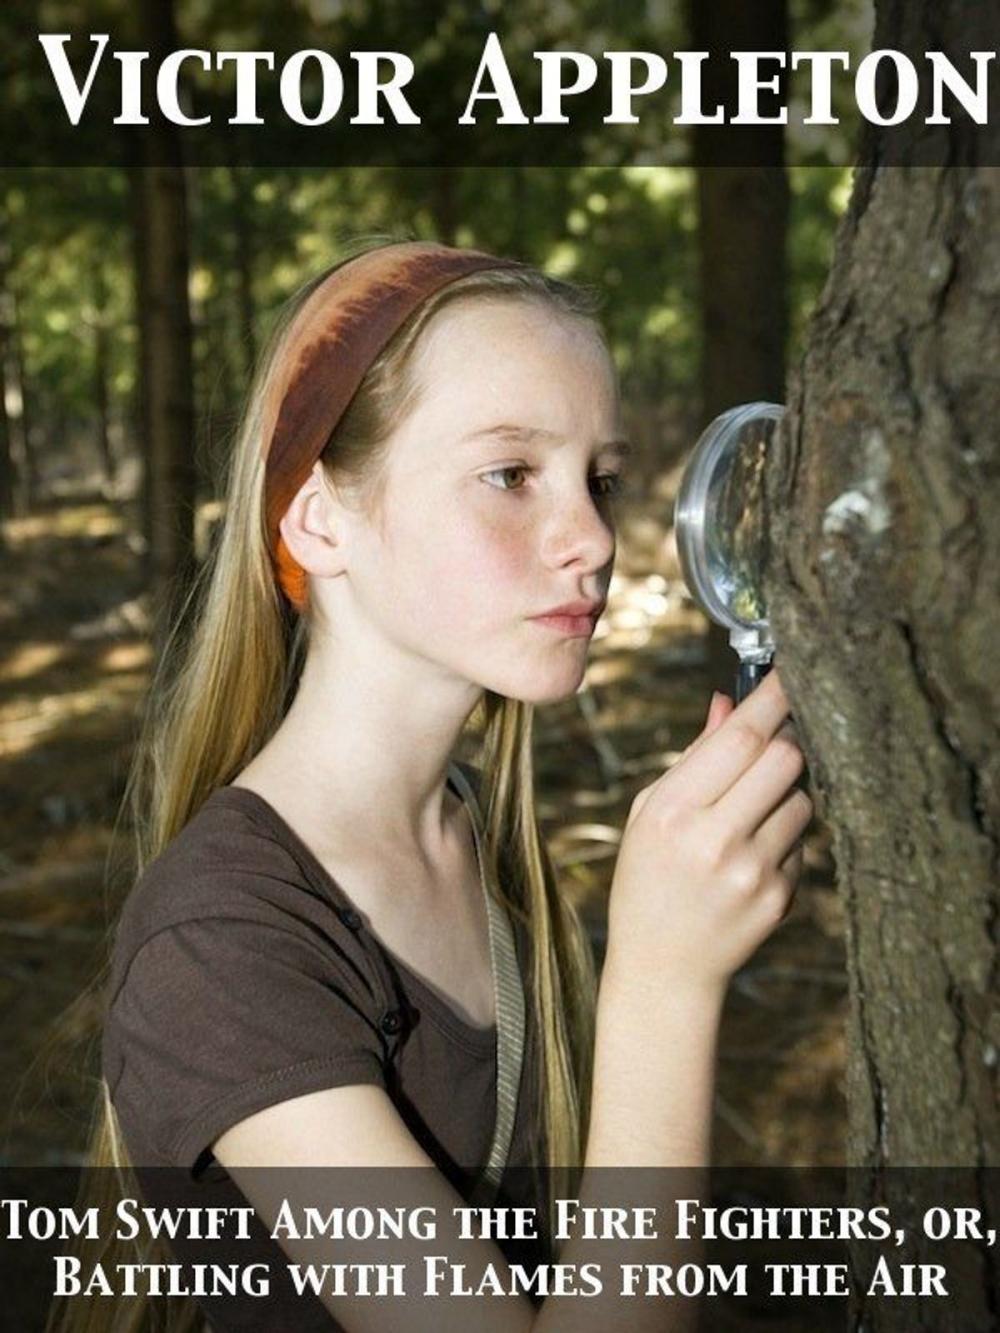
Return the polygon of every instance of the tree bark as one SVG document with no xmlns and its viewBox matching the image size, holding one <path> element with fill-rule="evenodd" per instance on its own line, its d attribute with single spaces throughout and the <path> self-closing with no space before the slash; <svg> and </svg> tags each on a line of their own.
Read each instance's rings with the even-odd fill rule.
<svg viewBox="0 0 1000 1333">
<path fill-rule="evenodd" d="M 997 941 L 1000 852 L 1000 453 L 996 430 L 1000 391 L 1000 172 L 975 165 L 976 145 L 956 138 L 939 155 L 962 166 L 884 167 L 885 148 L 874 135 L 865 149 L 827 286 L 814 316 L 800 373 L 793 379 L 786 425 L 769 460 L 766 480 L 773 542 L 767 593 L 782 674 L 790 693 L 820 809 L 832 827 L 839 883 L 846 910 L 849 977 L 848 1160 L 859 1168 L 868 1202 L 892 1193 L 889 1166 L 963 1166 L 972 1204 L 987 1208 L 984 1168 L 1000 1162 L 997 1071 L 1000 1048 Z M 907 11 L 883 7 L 874 46 L 910 50 L 947 47 L 948 27 L 939 8 L 923 2 Z M 961 1289 L 962 1317 L 934 1328 L 996 1327 L 997 1251 L 981 1248 Z M 915 1327 L 902 1302 L 857 1300 L 851 1325 L 869 1330 Z"/>
<path fill-rule="evenodd" d="M 1000 1138 L 990 1046 L 1000 1049 L 1000 1016 L 996 1012 L 995 920 L 1000 818 L 1000 618 L 1000 522 L 995 425 L 1000 396 L 992 366 L 1000 356 L 1000 183 L 989 171 L 892 168 L 861 173 L 830 282 L 813 323 L 801 374 L 794 385 L 773 519 L 781 592 L 770 598 L 791 681 L 801 691 L 802 717 L 815 744 L 814 776 L 836 813 L 835 833 L 860 977 L 870 973 L 869 1015 L 858 997 L 849 1145 L 853 1161 L 978 1161 L 997 1157 Z M 908 1022 L 894 1022 L 884 1000 L 892 996 L 908 1005 Z M 934 1010 L 933 1040 L 910 1006 Z"/>
</svg>

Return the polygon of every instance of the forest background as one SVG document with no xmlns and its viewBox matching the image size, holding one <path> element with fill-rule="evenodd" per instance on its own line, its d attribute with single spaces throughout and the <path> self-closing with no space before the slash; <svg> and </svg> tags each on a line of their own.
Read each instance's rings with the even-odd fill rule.
<svg viewBox="0 0 1000 1333">
<path fill-rule="evenodd" d="M 834 126 L 795 146 L 793 166 L 780 130 L 751 165 L 695 165 L 200 167 L 43 166 L 0 172 L 0 914 L 0 1000 L 8 1017 L 0 1080 L 5 1091 L 2 1160 L 11 1164 L 81 1161 L 98 1070 L 99 998 L 83 989 L 100 966 L 121 893 L 127 827 L 115 824 L 162 627 L 162 607 L 208 552 L 221 514 L 221 483 L 244 392 L 270 323 L 285 297 L 357 237 L 423 237 L 515 255 L 604 292 L 603 319 L 621 376 L 627 432 L 638 448 L 630 486 L 618 506 L 620 547 L 608 611 L 597 631 L 584 687 L 574 699 L 540 709 L 536 727 L 540 815 L 566 890 L 581 904 L 599 955 L 617 840 L 633 793 L 679 754 L 701 726 L 712 686 L 731 687 L 735 660 L 693 603 L 680 577 L 672 529 L 672 501 L 689 448 L 715 413 L 746 399 L 782 399 L 785 371 L 800 359 L 808 320 L 830 268 L 834 233 L 851 193 L 851 132 Z M 810 831 L 802 886 L 793 915 L 734 980 L 723 1025 L 715 1139 L 719 1164 L 823 1164 L 844 1161 L 844 940 L 827 831 L 818 818 Z M 864 3 L 770 2 L 754 7 L 757 43 L 831 50 L 866 42 L 872 19 Z M 705 34 L 705 13 L 657 5 L 663 49 Z M 281 41 L 305 46 L 327 7 L 314 3 L 281 8 Z M 569 22 L 586 29 L 585 6 L 550 7 L 532 34 L 537 46 L 552 46 Z M 233 5 L 235 37 L 267 46 L 268 23 Z M 204 20 L 203 6 L 147 6 L 184 30 Z M 731 33 L 738 5 L 714 15 Z M 63 1017 L 60 1041 L 51 1043 L 53 1019 Z"/>
</svg>

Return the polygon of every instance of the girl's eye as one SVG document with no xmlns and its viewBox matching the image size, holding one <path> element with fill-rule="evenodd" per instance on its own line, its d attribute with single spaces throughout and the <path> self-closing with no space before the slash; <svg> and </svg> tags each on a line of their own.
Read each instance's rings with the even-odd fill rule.
<svg viewBox="0 0 1000 1333">
<path fill-rule="evenodd" d="M 624 477 L 619 473 L 597 474 L 592 480 L 599 488 L 597 493 L 602 496 L 616 496 L 622 492 L 624 485 Z"/>
<path fill-rule="evenodd" d="M 529 473 L 530 469 L 523 465 L 512 465 L 493 470 L 484 474 L 484 478 L 493 477 L 500 477 L 505 478 L 512 474 L 520 475 Z M 518 489 L 521 487 L 503 484 L 496 487 L 497 489 L 506 490 Z"/>
<path fill-rule="evenodd" d="M 620 494 L 624 485 L 624 479 L 620 473 L 596 474 L 592 479 L 592 485 L 599 496 L 608 497 Z M 511 465 L 482 474 L 484 478 L 497 477 L 507 479 L 511 477 L 525 477 L 533 470 L 525 465 Z M 507 484 L 506 479 L 503 484 L 497 485 L 496 489 L 507 490 L 522 489 L 522 484 Z"/>
</svg>

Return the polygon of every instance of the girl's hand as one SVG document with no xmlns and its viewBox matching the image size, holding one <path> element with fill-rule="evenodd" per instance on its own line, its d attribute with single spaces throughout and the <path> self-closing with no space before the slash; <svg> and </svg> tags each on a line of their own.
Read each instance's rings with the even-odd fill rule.
<svg viewBox="0 0 1000 1333">
<path fill-rule="evenodd" d="M 805 764 L 788 719 L 789 704 L 775 669 L 737 708 L 727 696 L 715 694 L 703 732 L 668 771 L 637 794 L 629 812 L 616 866 L 609 905 L 608 961 L 614 974 L 642 978 L 644 987 L 662 990 L 665 1001 L 678 986 L 720 991 L 788 913 L 801 869 L 801 838 L 813 814 L 812 800 L 794 785 Z"/>
</svg>

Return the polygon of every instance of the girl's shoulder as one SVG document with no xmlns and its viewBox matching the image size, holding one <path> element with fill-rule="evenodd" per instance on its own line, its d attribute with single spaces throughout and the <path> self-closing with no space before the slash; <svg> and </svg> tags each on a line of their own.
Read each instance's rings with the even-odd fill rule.
<svg viewBox="0 0 1000 1333">
<path fill-rule="evenodd" d="M 161 932 L 189 922 L 226 918 L 265 925 L 313 938 L 319 933 L 348 945 L 356 934 L 358 923 L 354 904 L 301 840 L 265 799 L 246 787 L 226 786 L 216 789 L 181 830 L 143 872 L 125 900 L 116 929 L 110 971 L 110 1001 L 116 996 L 136 955 L 148 941 Z M 480 820 L 481 771 L 465 761 L 453 761 L 448 777 L 464 800 L 472 799 L 475 819 Z"/>
<path fill-rule="evenodd" d="M 346 911 L 336 884 L 320 870 L 263 799 L 247 789 L 228 786 L 215 790 L 160 854 L 148 864 L 126 898 L 117 925 L 111 964 L 110 993 L 112 999 L 119 989 L 131 963 L 144 944 L 161 932 L 184 923 L 211 918 L 232 918 L 295 930 L 329 929 Z"/>
<path fill-rule="evenodd" d="M 340 1084 L 384 1083 L 384 1019 L 394 1008 L 376 963 L 339 904 L 339 886 L 319 879 L 270 815 L 263 799 L 245 789 L 225 788 L 215 792 L 146 869 L 126 900 L 115 941 L 102 1025 L 101 1068 L 134 1163 L 183 1166 L 194 1170 L 220 1133 L 245 1116 L 275 1102 Z"/>
</svg>

